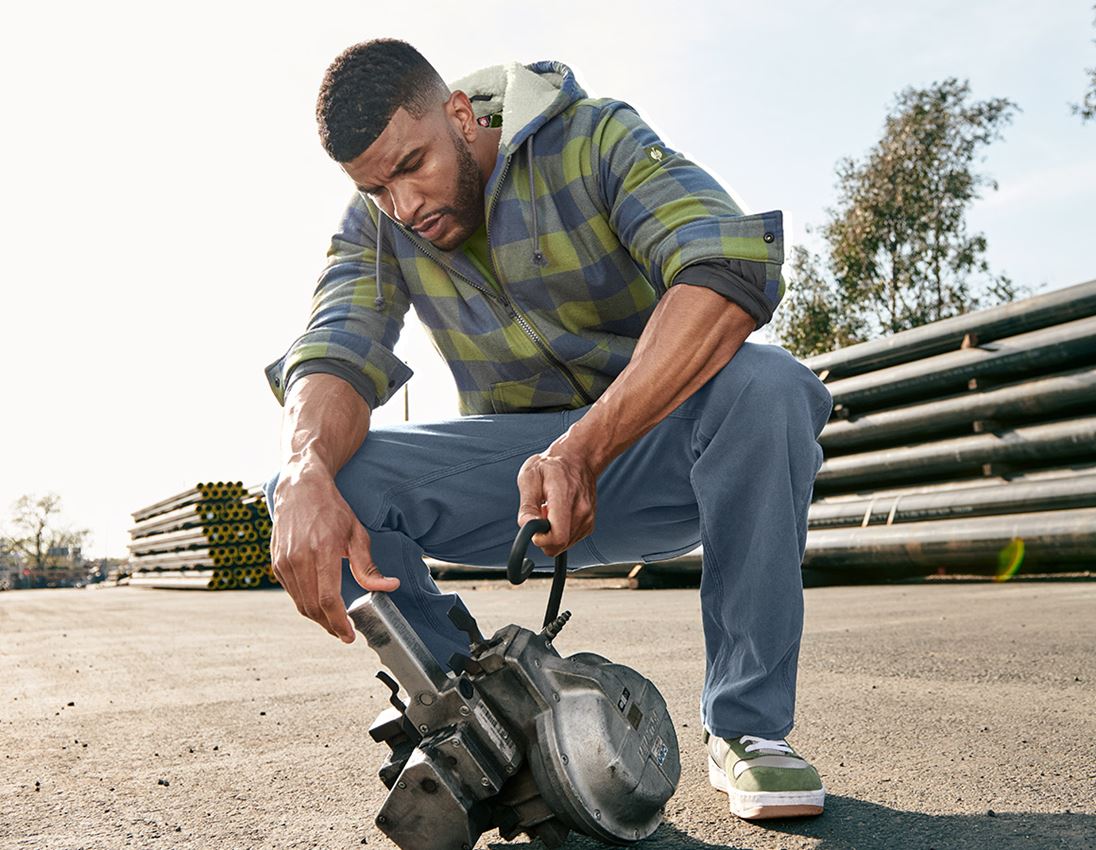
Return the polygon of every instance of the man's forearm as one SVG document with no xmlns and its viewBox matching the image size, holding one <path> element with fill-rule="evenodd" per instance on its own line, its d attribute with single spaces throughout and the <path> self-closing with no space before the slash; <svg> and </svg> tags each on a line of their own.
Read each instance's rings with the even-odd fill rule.
<svg viewBox="0 0 1096 850">
<path fill-rule="evenodd" d="M 548 454 L 562 452 L 582 458 L 599 475 L 614 458 L 623 452 L 708 381 L 728 363 L 756 326 L 756 321 L 743 309 L 712 290 L 703 287 L 681 284 L 671 288 L 659 303 L 639 340 L 629 364 L 585 415 L 549 449 Z"/>
<path fill-rule="evenodd" d="M 325 472 L 332 478 L 358 449 L 367 435 L 370 422 L 370 407 L 346 381 L 329 374 L 311 374 L 294 382 L 286 401 L 282 439 L 283 468 L 291 469 L 298 474 L 312 470 Z"/>
<path fill-rule="evenodd" d="M 274 574 L 293 599 L 299 611 L 347 643 L 354 642 L 354 631 L 342 598 L 343 558 L 348 562 L 351 573 L 363 590 L 391 592 L 399 588 L 399 579 L 384 577 L 373 562 L 368 533 L 336 487 L 335 475 L 360 447 L 369 430 L 370 407 L 346 380 L 320 372 L 294 382 L 287 397 L 283 431 L 283 464 L 274 494 L 271 563 Z"/>
</svg>

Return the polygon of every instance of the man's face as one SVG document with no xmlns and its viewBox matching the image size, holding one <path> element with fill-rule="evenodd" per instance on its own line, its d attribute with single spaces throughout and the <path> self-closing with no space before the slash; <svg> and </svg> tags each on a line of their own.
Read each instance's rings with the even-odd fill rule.
<svg viewBox="0 0 1096 850">
<path fill-rule="evenodd" d="M 458 117 L 452 116 L 444 103 L 421 118 L 417 120 L 401 107 L 393 115 L 383 132 L 366 151 L 342 167 L 360 191 L 365 193 L 386 213 L 440 249 L 448 251 L 458 247 L 479 227 L 484 218 L 483 176 L 462 131 Z"/>
</svg>

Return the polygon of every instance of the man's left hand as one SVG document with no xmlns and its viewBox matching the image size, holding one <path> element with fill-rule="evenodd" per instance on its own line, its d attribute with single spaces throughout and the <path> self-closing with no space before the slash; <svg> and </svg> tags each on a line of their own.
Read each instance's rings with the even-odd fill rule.
<svg viewBox="0 0 1096 850">
<path fill-rule="evenodd" d="M 520 469 L 517 481 L 520 494 L 518 526 L 545 516 L 551 524 L 551 531 L 533 536 L 532 542 L 552 557 L 592 533 L 596 508 L 596 483 L 600 474 L 619 456 L 727 365 L 755 326 L 755 320 L 744 309 L 713 290 L 691 284 L 673 285 L 659 302 L 638 341 L 629 363 L 586 413 L 542 453 L 529 458 Z"/>
<path fill-rule="evenodd" d="M 591 533 L 594 529 L 597 495 L 596 490 L 597 474 L 590 463 L 561 445 L 566 442 L 566 435 L 542 453 L 528 458 L 521 468 L 517 478 L 520 500 L 517 522 L 519 527 L 534 519 L 547 518 L 551 527 L 550 532 L 533 535 L 532 542 L 548 555 L 554 557 Z"/>
</svg>

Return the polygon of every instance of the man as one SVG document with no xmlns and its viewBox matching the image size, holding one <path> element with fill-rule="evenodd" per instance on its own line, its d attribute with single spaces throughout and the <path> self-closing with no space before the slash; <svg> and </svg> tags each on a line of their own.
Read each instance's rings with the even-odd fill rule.
<svg viewBox="0 0 1096 850">
<path fill-rule="evenodd" d="M 532 539 L 549 557 L 567 548 L 574 566 L 662 559 L 704 546 L 701 598 L 707 662 L 701 709 L 712 784 L 729 794 L 731 811 L 747 819 L 821 813 L 825 794 L 818 774 L 783 740 L 792 727 L 802 614 L 801 566 L 810 498 L 822 455 L 817 440 L 833 402 L 820 380 L 782 348 L 744 342 L 751 332 L 768 321 L 783 293 L 781 213 L 744 214 L 707 172 L 670 150 L 626 103 L 588 98 L 566 66 L 552 62 L 489 68 L 448 88 L 421 54 L 401 41 L 378 40 L 349 48 L 327 69 L 317 109 L 322 142 L 358 189 L 331 246 L 307 330 L 266 373 L 285 410 L 283 466 L 266 488 L 274 519 L 272 567 L 302 613 L 349 643 L 355 637 L 344 607 L 365 590 L 386 591 L 441 663 L 468 641 L 445 617 L 456 597 L 440 593 L 421 560 L 423 553 L 459 564 L 502 565 L 518 525 L 546 514 L 552 529 Z M 370 431 L 370 411 L 393 395 L 412 373 L 392 352 L 408 305 L 413 305 L 456 379 L 463 419 Z"/>
</svg>

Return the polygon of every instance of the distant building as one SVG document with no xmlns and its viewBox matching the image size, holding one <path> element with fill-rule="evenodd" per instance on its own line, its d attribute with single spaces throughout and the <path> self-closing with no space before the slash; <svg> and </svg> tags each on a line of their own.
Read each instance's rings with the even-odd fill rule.
<svg viewBox="0 0 1096 850">
<path fill-rule="evenodd" d="M 81 547 L 51 547 L 47 552 L 44 567 L 24 566 L 19 577 L 19 587 L 40 588 L 81 586 L 87 583 L 88 564 L 83 560 Z"/>
<path fill-rule="evenodd" d="M 17 585 L 20 571 L 20 564 L 15 554 L 4 548 L 0 548 L 0 590 L 14 589 Z"/>
</svg>

